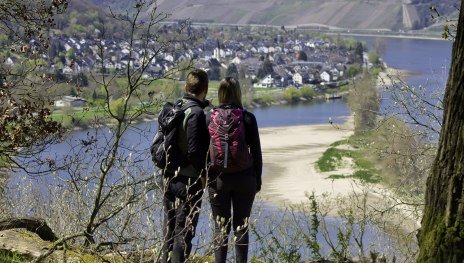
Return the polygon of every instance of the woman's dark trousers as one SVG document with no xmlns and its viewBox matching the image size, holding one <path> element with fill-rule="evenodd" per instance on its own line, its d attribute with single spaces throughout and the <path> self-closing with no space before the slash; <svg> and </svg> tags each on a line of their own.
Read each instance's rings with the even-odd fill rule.
<svg viewBox="0 0 464 263">
<path fill-rule="evenodd" d="M 216 263 L 225 263 L 227 258 L 228 238 L 232 224 L 235 238 L 235 262 L 247 262 L 249 237 L 248 230 L 248 220 L 250 216 L 252 206 L 256 192 L 256 178 L 252 169 L 246 172 L 234 174 L 222 174 L 211 180 L 208 189 L 212 212 L 215 220 L 215 232 L 214 236 L 215 254 L 215 259 Z M 234 212 L 231 214 L 231 207 Z"/>
<path fill-rule="evenodd" d="M 171 179 L 163 179 L 164 196 L 163 200 L 164 210 L 164 227 L 163 231 L 164 237 L 164 243 L 162 249 L 162 262 L 183 263 L 188 257 L 192 248 L 191 242 L 195 234 L 195 229 L 198 222 L 199 212 L 200 214 L 203 189 L 202 184 L 200 179 L 183 176 L 177 176 Z"/>
</svg>

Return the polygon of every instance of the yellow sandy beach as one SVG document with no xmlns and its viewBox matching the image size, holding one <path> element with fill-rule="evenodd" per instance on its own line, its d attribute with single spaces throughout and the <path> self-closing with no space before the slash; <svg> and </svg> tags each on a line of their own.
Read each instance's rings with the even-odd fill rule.
<svg viewBox="0 0 464 263">
<path fill-rule="evenodd" d="M 330 144 L 347 138 L 353 134 L 353 118 L 350 117 L 343 125 L 332 125 L 328 124 L 300 126 L 268 128 L 260 129 L 260 133 L 263 153 L 264 170 L 263 187 L 260 196 L 272 203 L 280 205 L 291 204 L 297 204 L 308 200 L 305 193 L 315 192 L 316 195 L 321 195 L 327 193 L 334 195 L 348 195 L 353 192 L 354 187 L 353 180 L 349 179 L 337 180 L 326 179 L 329 175 L 316 170 L 315 163 L 322 155 L 325 150 L 329 148 Z M 349 174 L 353 171 L 346 170 L 337 172 Z"/>
</svg>

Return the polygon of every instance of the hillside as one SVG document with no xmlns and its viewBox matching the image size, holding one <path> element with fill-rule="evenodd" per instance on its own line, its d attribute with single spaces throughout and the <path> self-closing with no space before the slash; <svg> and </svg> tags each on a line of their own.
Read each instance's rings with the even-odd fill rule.
<svg viewBox="0 0 464 263">
<path fill-rule="evenodd" d="M 172 19 L 184 19 L 188 18 L 200 22 L 215 22 L 233 24 L 299 25 L 323 25 L 337 28 L 358 29 L 388 29 L 392 30 L 407 29 L 417 29 L 432 26 L 436 22 L 431 19 L 431 12 L 428 8 L 432 5 L 437 6 L 443 16 L 452 17 L 457 13 L 455 6 L 457 6 L 460 0 L 332 0 L 323 1 L 317 0 L 158 0 L 159 9 L 172 14 Z M 119 9 L 130 6 L 131 0 L 93 0 L 95 4 L 106 8 L 110 6 L 115 9 Z"/>
</svg>

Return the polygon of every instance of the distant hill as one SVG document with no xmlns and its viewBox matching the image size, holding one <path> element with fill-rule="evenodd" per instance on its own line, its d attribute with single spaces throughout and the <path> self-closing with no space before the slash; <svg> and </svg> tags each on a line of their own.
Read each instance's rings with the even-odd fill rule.
<svg viewBox="0 0 464 263">
<path fill-rule="evenodd" d="M 324 1 L 316 0 L 158 0 L 159 9 L 168 13 L 172 14 L 171 19 L 190 19 L 200 22 L 215 22 L 233 24 L 299 25 L 315 26 L 322 25 L 336 28 L 359 29 L 387 29 L 391 30 L 408 29 L 420 29 L 434 25 L 437 21 L 431 19 L 430 5 L 437 6 L 442 16 L 451 17 L 456 15 L 460 0 L 328 0 Z M 125 9 L 133 4 L 133 0 L 92 0 L 95 4 L 105 8 L 111 7 L 116 10 Z"/>
</svg>

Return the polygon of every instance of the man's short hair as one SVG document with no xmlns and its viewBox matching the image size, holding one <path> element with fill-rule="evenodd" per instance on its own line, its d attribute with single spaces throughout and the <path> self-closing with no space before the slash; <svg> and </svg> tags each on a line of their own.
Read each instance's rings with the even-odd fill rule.
<svg viewBox="0 0 464 263">
<path fill-rule="evenodd" d="M 200 94 L 208 88 L 208 77 L 207 73 L 203 70 L 199 69 L 194 69 L 187 75 L 186 82 L 186 92 L 196 95 Z"/>
</svg>

